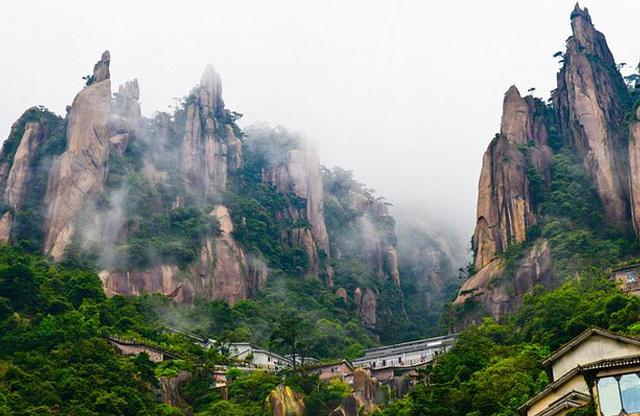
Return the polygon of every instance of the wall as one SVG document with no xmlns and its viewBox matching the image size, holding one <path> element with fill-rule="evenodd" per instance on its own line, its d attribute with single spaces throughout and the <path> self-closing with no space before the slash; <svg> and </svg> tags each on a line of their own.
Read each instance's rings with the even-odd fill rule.
<svg viewBox="0 0 640 416">
<path fill-rule="evenodd" d="M 575 348 L 565 354 L 553 364 L 553 380 L 557 380 L 563 375 L 578 365 L 590 363 L 604 359 L 609 359 L 633 355 L 640 354 L 640 346 L 623 342 L 597 335 L 593 335 Z"/>
<path fill-rule="evenodd" d="M 530 407 L 527 412 L 527 416 L 533 416 L 537 415 L 548 407 L 552 403 L 564 396 L 572 390 L 590 395 L 589 389 L 582 375 L 577 373 L 575 376 L 543 398 Z"/>
</svg>

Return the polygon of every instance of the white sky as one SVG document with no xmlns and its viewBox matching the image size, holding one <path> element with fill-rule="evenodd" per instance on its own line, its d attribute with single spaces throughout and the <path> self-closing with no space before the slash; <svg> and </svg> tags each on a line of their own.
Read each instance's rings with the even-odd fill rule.
<svg viewBox="0 0 640 416">
<path fill-rule="evenodd" d="M 243 126 L 261 120 L 303 132 L 318 148 L 323 165 L 338 165 L 354 171 L 357 178 L 397 205 L 417 211 L 446 225 L 466 241 L 472 232 L 482 154 L 499 126 L 503 93 L 514 82 L 523 94 L 531 86 L 546 99 L 554 86 L 558 65 L 552 54 L 564 48 L 564 41 L 570 35 L 569 16 L 574 0 L 476 0 L 260 1 L 229 0 L 211 1 L 26 1 L 0 3 L 0 135 L 6 139 L 11 123 L 29 106 L 41 104 L 62 115 L 104 49 L 112 51 L 111 75 L 115 85 L 136 77 L 140 80 L 143 112 L 147 116 L 158 110 L 166 110 L 173 97 L 183 96 L 198 82 L 205 64 L 213 63 L 221 74 L 228 108 L 244 113 Z M 640 56 L 640 27 L 637 22 L 640 5 L 637 0 L 589 0 L 587 5 L 597 28 L 605 33 L 617 61 L 636 65 Z"/>
</svg>

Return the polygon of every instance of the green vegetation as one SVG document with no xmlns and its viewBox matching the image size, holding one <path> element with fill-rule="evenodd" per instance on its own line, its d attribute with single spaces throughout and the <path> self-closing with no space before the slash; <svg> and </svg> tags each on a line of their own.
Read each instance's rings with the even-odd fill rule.
<svg viewBox="0 0 640 416">
<path fill-rule="evenodd" d="M 62 414 L 95 415 L 166 415 L 183 414 L 177 409 L 156 402 L 160 377 L 174 377 L 182 370 L 189 370 L 195 376 L 181 390 L 182 397 L 197 414 L 265 415 L 264 401 L 269 392 L 283 381 L 298 391 L 306 393 L 306 400 L 317 409 L 332 410 L 347 393 L 344 384 L 320 382 L 316 377 L 299 371 L 278 375 L 261 372 L 246 373 L 229 370 L 229 401 L 222 400 L 221 391 L 209 389 L 213 366 L 226 360 L 214 350 L 204 350 L 187 337 L 164 331 L 165 324 L 173 318 L 183 323 L 193 318 L 193 324 L 222 340 L 229 328 L 233 328 L 232 339 L 249 339 L 267 342 L 272 339 L 272 347 L 284 353 L 290 352 L 287 342 L 279 341 L 288 335 L 286 327 L 293 318 L 305 332 L 299 331 L 296 343 L 305 343 L 305 352 L 342 358 L 344 350 L 350 350 L 356 357 L 363 345 L 372 345 L 372 340 L 357 322 L 350 322 L 347 314 L 316 280 L 280 280 L 255 301 L 241 302 L 231 309 L 225 302 L 200 301 L 193 307 L 177 305 L 160 296 L 124 297 L 105 298 L 98 278 L 93 272 L 50 263 L 40 256 L 29 254 L 16 247 L 0 246 L 0 408 L 0 414 L 23 415 Z M 107 335 L 140 340 L 146 344 L 171 351 L 182 358 L 157 364 L 151 362 L 146 354 L 122 356 L 104 340 Z M 302 317 L 292 316 L 296 309 Z M 289 299 L 289 305 L 284 305 L 283 298 Z M 303 286 L 287 288 L 295 283 Z"/>
<path fill-rule="evenodd" d="M 580 279 L 572 279 L 555 290 L 547 291 L 540 287 L 527 297 L 518 313 L 499 324 L 487 318 L 480 327 L 468 329 L 462 333 L 458 342 L 449 353 L 442 356 L 424 375 L 426 385 L 420 385 L 406 398 L 385 409 L 380 415 L 419 415 L 424 416 L 450 414 L 515 416 L 517 408 L 547 385 L 548 380 L 540 362 L 554 350 L 592 325 L 631 335 L 640 335 L 640 298 L 621 294 L 614 284 L 608 281 L 604 272 L 595 270 L 580 275 Z M 588 409 L 583 411 L 577 414 L 591 414 Z"/>
<path fill-rule="evenodd" d="M 106 334 L 141 330 L 141 333 L 161 339 L 157 328 L 149 318 L 153 316 L 151 309 L 137 309 L 144 305 L 140 299 L 105 298 L 100 281 L 94 273 L 50 264 L 38 256 L 30 255 L 12 247 L 0 247 L 0 403 L 0 414 L 23 415 L 74 414 L 81 415 L 120 414 L 124 415 L 165 414 L 154 400 L 153 385 L 156 381 L 149 377 L 150 362 L 141 358 L 137 359 L 120 356 L 101 337 Z"/>
</svg>

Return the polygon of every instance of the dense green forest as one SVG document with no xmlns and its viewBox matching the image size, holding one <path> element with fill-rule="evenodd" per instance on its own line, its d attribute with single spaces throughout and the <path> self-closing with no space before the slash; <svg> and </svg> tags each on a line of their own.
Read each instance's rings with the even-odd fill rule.
<svg viewBox="0 0 640 416">
<path fill-rule="evenodd" d="M 273 349 L 288 352 L 273 334 L 279 326 L 288 325 L 286 313 L 296 307 L 316 311 L 325 309 L 321 302 L 331 303 L 335 299 L 323 300 L 319 284 L 309 281 L 296 290 L 309 296 L 289 304 L 291 309 L 281 310 L 283 302 L 275 296 L 286 294 L 287 282 L 280 282 L 277 289 L 254 301 L 242 302 L 231 309 L 225 302 L 199 302 L 192 308 L 172 304 L 162 296 L 121 297 L 105 298 L 98 275 L 91 271 L 49 262 L 40 256 L 27 253 L 18 247 L 1 246 L 0 254 L 0 415 L 45 415 L 49 414 L 90 415 L 179 415 L 183 411 L 157 403 L 159 377 L 176 376 L 181 369 L 194 372 L 194 378 L 184 386 L 182 395 L 196 412 L 203 415 L 265 415 L 264 400 L 271 390 L 284 381 L 299 391 L 307 393 L 306 399 L 320 415 L 331 411 L 350 390 L 342 383 L 320 383 L 315 377 L 298 373 L 277 375 L 261 372 L 247 374 L 229 372 L 231 383 L 228 402 L 208 389 L 214 364 L 228 364 L 228 358 L 194 344 L 192 339 L 166 330 L 166 324 L 173 319 L 191 319 L 194 326 L 227 339 L 253 339 L 252 329 L 262 329 L 255 337 L 271 339 Z M 371 342 L 358 324 L 343 324 L 329 319 L 346 315 L 339 307 L 326 308 L 326 317 L 312 321 L 302 318 L 297 325 L 305 350 L 320 356 L 358 356 L 361 348 Z M 144 354 L 134 357 L 120 355 L 103 338 L 108 335 L 116 335 L 128 339 L 136 339 L 178 354 L 181 359 L 155 364 Z M 353 343 L 353 339 L 361 339 L 362 344 Z"/>
</svg>

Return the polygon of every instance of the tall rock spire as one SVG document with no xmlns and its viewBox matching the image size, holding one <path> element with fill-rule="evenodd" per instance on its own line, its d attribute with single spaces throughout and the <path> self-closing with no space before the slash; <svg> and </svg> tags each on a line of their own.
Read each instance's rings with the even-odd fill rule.
<svg viewBox="0 0 640 416">
<path fill-rule="evenodd" d="M 60 259 L 74 234 L 76 217 L 89 198 L 94 197 L 102 191 L 107 173 L 107 162 L 109 151 L 109 134 L 107 126 L 110 114 L 111 98 L 111 86 L 109 76 L 110 55 L 106 50 L 94 68 L 94 75 L 86 87 L 77 94 L 68 113 L 67 136 L 67 146 L 65 152 L 54 162 L 50 172 L 46 194 L 47 214 L 45 221 L 45 234 L 44 251 L 56 260 Z"/>
<path fill-rule="evenodd" d="M 571 14 L 572 35 L 567 42 L 567 50 L 564 56 L 564 64 L 557 77 L 558 87 L 552 95 L 563 135 L 569 138 L 581 157 L 585 168 L 593 179 L 599 196 L 603 204 L 607 220 L 618 227 L 624 227 L 628 217 L 626 182 L 626 172 L 623 163 L 626 159 L 626 152 L 621 135 L 621 127 L 628 100 L 627 92 L 622 78 L 616 68 L 615 62 L 603 34 L 595 30 L 587 9 L 581 9 L 578 3 Z"/>
<path fill-rule="evenodd" d="M 187 187 L 196 195 L 205 198 L 213 196 L 225 190 L 228 171 L 239 168 L 242 163 L 242 148 L 240 140 L 235 135 L 230 125 L 226 123 L 226 112 L 222 95 L 222 85 L 220 76 L 210 64 L 205 69 L 201 79 L 200 85 L 193 89 L 186 106 L 185 132 L 183 137 L 181 151 L 181 167 Z"/>
<path fill-rule="evenodd" d="M 475 255 L 475 265 L 478 270 L 484 267 L 510 244 L 524 241 L 526 237 L 526 229 L 536 222 L 530 199 L 527 177 L 527 160 L 524 154 L 519 150 L 519 146 L 525 146 L 533 137 L 533 110 L 526 100 L 521 97 L 516 87 L 512 85 L 505 95 L 500 134 L 491 142 L 483 158 L 483 164 L 479 184 L 477 211 L 477 222 L 473 240 Z"/>
<path fill-rule="evenodd" d="M 507 279 L 495 280 L 505 271 L 505 263 L 497 254 L 504 252 L 508 246 L 526 241 L 528 229 L 537 222 L 528 180 L 528 170 L 537 169 L 543 177 L 548 179 L 551 150 L 547 145 L 547 130 L 544 118 L 537 109 L 542 103 L 530 96 L 522 97 L 514 85 L 505 93 L 500 133 L 493 139 L 484 155 L 478 193 L 477 220 L 473 241 L 476 273 L 463 284 L 453 304 L 456 308 L 471 299 L 480 303 L 497 320 L 506 313 L 513 312 L 520 303 L 524 295 L 550 271 L 550 253 L 548 243 L 542 242 L 534 245 L 517 265 L 515 273 Z M 469 323 L 473 316 L 462 316 L 458 318 L 458 329 Z"/>
</svg>

